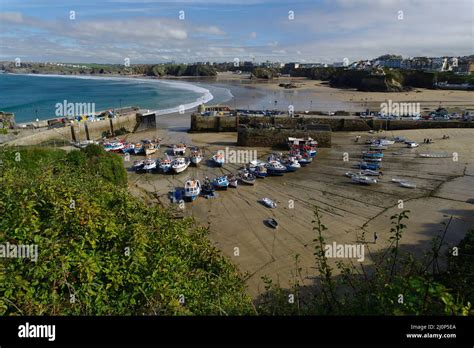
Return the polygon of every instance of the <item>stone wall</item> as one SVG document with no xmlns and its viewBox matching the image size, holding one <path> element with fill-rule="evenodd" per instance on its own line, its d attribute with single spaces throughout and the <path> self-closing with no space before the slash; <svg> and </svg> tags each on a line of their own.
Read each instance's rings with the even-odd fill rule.
<svg viewBox="0 0 474 348">
<path fill-rule="evenodd" d="M 204 116 L 193 114 L 191 117 L 191 125 L 190 132 L 204 132 L 237 131 L 237 124 L 244 125 L 257 126 L 263 124 L 274 126 L 280 125 L 283 128 L 304 128 L 305 125 L 326 124 L 330 126 L 333 131 L 365 131 L 383 129 L 393 130 L 414 129 L 441 128 L 474 128 L 474 122 L 450 121 L 427 121 L 423 120 L 419 121 L 409 120 L 385 120 L 329 117 L 324 118 L 302 117 L 290 118 L 286 116 L 267 117 L 259 116 Z"/>
<path fill-rule="evenodd" d="M 49 129 L 45 130 L 38 130 L 38 132 L 28 136 L 16 139 L 8 143 L 10 145 L 16 145 L 20 146 L 27 145 L 35 145 L 55 139 L 72 141 L 72 135 L 71 126 L 67 126 L 62 128 Z M 101 121 L 91 122 L 87 122 L 87 126 L 89 131 L 90 140 L 96 140 L 102 138 L 102 133 L 111 129 L 110 121 L 112 121 L 112 126 L 115 131 L 123 127 L 132 132 L 136 124 L 136 114 L 131 114 L 126 116 L 122 116 L 114 119 L 108 119 Z M 86 140 L 86 123 L 74 124 L 74 132 L 76 136 L 76 140 Z"/>
<path fill-rule="evenodd" d="M 239 127 L 237 143 L 238 146 L 259 147 L 264 147 L 287 148 L 287 141 L 288 137 L 310 137 L 318 141 L 320 147 L 328 148 L 331 147 L 331 131 L 326 131 L 310 130 L 306 131 L 302 130 L 278 129 L 263 129 Z"/>
</svg>

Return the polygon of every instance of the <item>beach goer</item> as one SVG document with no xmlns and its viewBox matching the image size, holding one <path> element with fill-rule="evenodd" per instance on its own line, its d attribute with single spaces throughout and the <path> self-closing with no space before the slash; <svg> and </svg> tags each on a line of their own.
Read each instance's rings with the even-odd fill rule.
<svg viewBox="0 0 474 348">
<path fill-rule="evenodd" d="M 377 232 L 374 232 L 374 243 L 375 245 L 378 238 L 378 236 Z"/>
</svg>

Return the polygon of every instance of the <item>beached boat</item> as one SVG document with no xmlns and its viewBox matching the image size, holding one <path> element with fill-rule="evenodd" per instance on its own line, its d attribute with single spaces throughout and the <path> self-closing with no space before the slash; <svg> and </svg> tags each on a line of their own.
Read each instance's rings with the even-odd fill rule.
<svg viewBox="0 0 474 348">
<path fill-rule="evenodd" d="M 297 161 L 301 166 L 305 166 L 311 163 L 313 159 L 312 157 L 304 155 L 302 155 Z"/>
<path fill-rule="evenodd" d="M 413 142 L 409 141 L 411 142 L 405 142 L 405 144 L 406 144 L 408 148 L 415 148 L 419 147 L 419 144 L 415 142 Z"/>
<path fill-rule="evenodd" d="M 386 146 L 380 145 L 373 145 L 369 146 L 369 151 L 379 151 L 381 152 L 388 149 Z"/>
<path fill-rule="evenodd" d="M 205 195 L 213 194 L 215 190 L 213 185 L 208 177 L 206 177 L 203 184 L 201 188 L 202 193 L 207 194 Z"/>
<path fill-rule="evenodd" d="M 157 163 L 158 162 L 154 159 L 147 159 L 143 162 L 144 164 L 142 169 L 145 171 L 149 172 L 156 169 Z"/>
<path fill-rule="evenodd" d="M 395 144 L 395 141 L 393 140 L 383 139 L 379 139 L 375 141 L 375 145 L 376 144 L 383 146 L 387 146 Z"/>
<path fill-rule="evenodd" d="M 451 158 L 452 156 L 452 154 L 436 153 L 419 153 L 418 156 L 424 158 Z"/>
<path fill-rule="evenodd" d="M 81 140 L 83 141 L 75 142 L 71 142 L 71 145 L 78 148 L 83 149 L 89 145 L 94 144 L 100 144 L 96 141 L 90 140 Z"/>
<path fill-rule="evenodd" d="M 277 206 L 277 204 L 273 201 L 270 199 L 266 197 L 265 197 L 261 199 L 261 203 L 270 208 L 276 208 Z"/>
<path fill-rule="evenodd" d="M 250 172 L 248 171 L 243 171 L 240 176 L 240 181 L 241 179 L 242 183 L 249 185 L 254 185 L 256 180 L 256 176 Z"/>
<path fill-rule="evenodd" d="M 126 147 L 125 146 L 122 142 L 108 142 L 110 143 L 105 143 L 103 146 L 105 151 L 110 152 L 119 152 Z"/>
<path fill-rule="evenodd" d="M 269 175 L 276 176 L 282 176 L 285 172 L 286 174 L 287 170 L 286 166 L 282 165 L 279 161 L 275 160 L 271 160 L 266 164 L 267 172 Z"/>
<path fill-rule="evenodd" d="M 346 172 L 344 175 L 347 177 L 352 178 L 354 176 L 359 175 L 356 173 L 350 172 Z"/>
<path fill-rule="evenodd" d="M 191 148 L 191 153 L 190 158 L 191 162 L 195 165 L 197 165 L 201 162 L 203 158 L 202 156 L 202 152 L 197 148 L 193 148 L 192 150 Z"/>
<path fill-rule="evenodd" d="M 223 175 L 224 176 L 220 176 L 213 179 L 212 182 L 213 187 L 218 190 L 227 190 L 229 183 L 227 176 Z"/>
<path fill-rule="evenodd" d="M 238 179 L 239 179 L 236 175 L 232 174 L 228 176 L 229 186 L 235 188 L 239 187 L 238 186 Z"/>
<path fill-rule="evenodd" d="M 171 166 L 172 170 L 176 173 L 180 173 L 186 170 L 188 167 L 190 163 L 189 159 L 182 157 L 178 157 L 173 160 Z"/>
<path fill-rule="evenodd" d="M 187 148 L 185 144 L 181 143 L 173 145 L 173 154 L 176 156 L 184 156 Z"/>
<path fill-rule="evenodd" d="M 416 188 L 416 184 L 412 183 L 413 182 L 402 181 L 399 183 L 401 187 L 407 188 L 414 189 Z"/>
<path fill-rule="evenodd" d="M 374 170 L 378 170 L 380 167 L 380 163 L 375 162 L 375 163 L 360 162 L 360 163 L 356 165 L 356 167 L 364 170 L 367 169 Z"/>
<path fill-rule="evenodd" d="M 362 159 L 363 161 L 368 162 L 382 162 L 382 158 L 373 157 L 369 157 L 363 156 Z"/>
<path fill-rule="evenodd" d="M 133 165 L 132 166 L 132 170 L 133 170 L 137 171 L 142 170 L 142 169 L 144 165 L 144 160 L 137 160 L 139 161 L 134 161 Z"/>
<path fill-rule="evenodd" d="M 159 143 L 158 145 L 154 143 L 150 142 L 145 144 L 144 145 L 144 151 L 146 156 L 148 156 L 155 153 L 158 149 L 159 147 Z"/>
<path fill-rule="evenodd" d="M 289 158 L 283 161 L 281 161 L 281 165 L 282 164 L 287 168 L 287 172 L 293 172 L 300 168 L 301 168 L 301 164 L 297 161 L 295 157 L 289 157 Z"/>
<path fill-rule="evenodd" d="M 169 158 L 165 158 L 163 159 L 159 159 L 159 163 L 158 164 L 159 168 L 162 173 L 167 173 L 171 170 L 172 166 L 172 162 Z"/>
<path fill-rule="evenodd" d="M 266 224 L 275 229 L 278 228 L 278 223 L 276 219 L 272 218 L 267 218 L 269 219 L 265 220 Z"/>
<path fill-rule="evenodd" d="M 364 157 L 377 158 L 383 158 L 384 156 L 384 154 L 382 152 L 378 151 L 367 151 L 363 152 L 363 154 Z"/>
<path fill-rule="evenodd" d="M 194 201 L 199 195 L 201 191 L 201 185 L 199 180 L 188 180 L 185 182 L 184 189 L 184 196 L 186 200 L 190 201 Z"/>
<path fill-rule="evenodd" d="M 215 165 L 219 167 L 221 167 L 223 166 L 225 162 L 225 158 L 223 153 L 218 153 L 212 156 L 212 160 Z"/>
<path fill-rule="evenodd" d="M 379 176 L 383 174 L 379 171 L 372 170 L 368 169 L 361 171 L 361 175 L 370 176 Z"/>
<path fill-rule="evenodd" d="M 356 175 L 351 178 L 352 182 L 367 185 L 375 184 L 378 182 L 377 179 L 370 178 L 366 176 L 358 175 Z"/>
<path fill-rule="evenodd" d="M 140 154 L 145 153 L 145 149 L 142 143 L 136 143 L 135 145 L 134 143 L 133 149 L 133 153 L 136 155 Z"/>
</svg>

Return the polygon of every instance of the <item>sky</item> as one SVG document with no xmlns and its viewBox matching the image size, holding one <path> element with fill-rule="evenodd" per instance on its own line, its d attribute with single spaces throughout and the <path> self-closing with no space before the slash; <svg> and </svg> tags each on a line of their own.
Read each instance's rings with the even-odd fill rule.
<svg viewBox="0 0 474 348">
<path fill-rule="evenodd" d="M 267 61 L 320 63 L 341 62 L 346 58 L 350 61 L 374 58 L 386 53 L 399 54 L 405 57 L 422 56 L 461 56 L 474 54 L 474 0 L 246 0 L 67 0 L 0 0 L 0 60 L 15 60 L 43 62 L 124 63 L 127 58 L 131 64 L 168 62 L 227 61 Z"/>
</svg>

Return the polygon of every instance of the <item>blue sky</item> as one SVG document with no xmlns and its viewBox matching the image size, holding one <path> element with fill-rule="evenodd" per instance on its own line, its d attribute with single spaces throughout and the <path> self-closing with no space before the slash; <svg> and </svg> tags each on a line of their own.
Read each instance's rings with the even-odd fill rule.
<svg viewBox="0 0 474 348">
<path fill-rule="evenodd" d="M 406 56 L 456 56 L 473 54 L 474 0 L 294 0 L 290 1 L 268 0 L 175 0 L 71 0 L 67 1 L 47 0 L 0 0 L 0 60 L 12 60 L 18 57 L 26 61 L 100 62 L 122 63 L 126 57 L 133 63 L 212 61 L 232 61 L 235 57 L 240 60 L 273 61 L 328 62 L 372 58 L 385 53 L 397 53 Z M 70 20 L 70 11 L 74 11 L 76 19 Z M 179 19 L 180 11 L 184 11 L 184 20 Z M 290 19 L 289 11 L 295 15 Z"/>
</svg>

